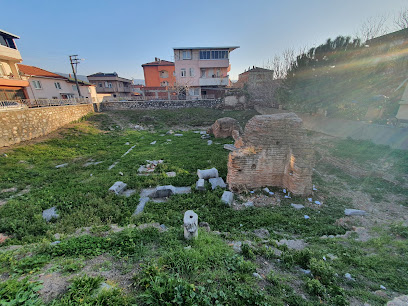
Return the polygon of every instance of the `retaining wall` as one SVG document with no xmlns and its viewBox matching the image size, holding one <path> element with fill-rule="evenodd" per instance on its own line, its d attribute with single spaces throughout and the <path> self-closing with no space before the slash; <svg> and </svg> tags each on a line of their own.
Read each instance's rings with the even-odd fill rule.
<svg viewBox="0 0 408 306">
<path fill-rule="evenodd" d="M 47 107 L 24 109 L 16 109 L 0 110 L 0 147 L 8 146 L 38 137 L 46 135 L 53 131 L 94 111 L 94 106 L 91 104 L 85 104 L 83 105 L 72 105 L 52 107 Z"/>
<path fill-rule="evenodd" d="M 99 107 L 100 111 L 122 110 L 139 109 L 175 109 L 196 107 L 215 108 L 219 106 L 223 103 L 221 99 L 215 100 L 191 100 L 157 101 L 131 101 L 109 102 L 101 102 Z"/>
</svg>

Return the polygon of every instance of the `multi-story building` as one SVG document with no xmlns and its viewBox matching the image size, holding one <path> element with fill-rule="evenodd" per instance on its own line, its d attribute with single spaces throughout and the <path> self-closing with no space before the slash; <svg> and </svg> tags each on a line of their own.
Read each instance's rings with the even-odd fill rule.
<svg viewBox="0 0 408 306">
<path fill-rule="evenodd" d="M 23 99 L 27 98 L 26 88 L 29 84 L 25 77 L 20 74 L 17 64 L 22 62 L 22 58 L 18 50 L 14 41 L 15 39 L 19 39 L 19 37 L 15 35 L 2 30 L 0 30 L 0 100 L 10 100 Z"/>
<path fill-rule="evenodd" d="M 185 93 L 192 98 L 209 97 L 217 97 L 223 95 L 225 87 L 230 85 L 229 72 L 231 67 L 229 62 L 230 52 L 240 47 L 237 46 L 231 46 L 229 47 L 196 47 L 174 48 L 176 85 L 184 87 L 189 91 Z"/>
<path fill-rule="evenodd" d="M 96 86 L 96 92 L 101 96 L 111 96 L 117 98 L 125 97 L 130 98 L 133 94 L 133 84 L 132 80 L 120 77 L 118 75 L 116 72 L 112 73 L 105 73 L 100 72 L 87 76 L 89 82 Z"/>
<path fill-rule="evenodd" d="M 174 62 L 166 61 L 156 57 L 154 62 L 150 62 L 142 65 L 144 71 L 145 87 L 157 87 L 174 86 L 176 81 L 175 74 L 174 76 L 175 67 Z"/>
<path fill-rule="evenodd" d="M 75 81 L 73 78 L 65 77 L 61 75 L 53 73 L 37 67 L 20 64 L 18 64 L 19 71 L 26 77 L 28 78 L 30 86 L 27 89 L 29 99 L 64 99 L 79 98 L 79 96 Z M 96 99 L 96 93 L 95 86 L 87 82 L 78 79 L 78 83 L 82 98 L 91 98 L 94 102 Z"/>
</svg>

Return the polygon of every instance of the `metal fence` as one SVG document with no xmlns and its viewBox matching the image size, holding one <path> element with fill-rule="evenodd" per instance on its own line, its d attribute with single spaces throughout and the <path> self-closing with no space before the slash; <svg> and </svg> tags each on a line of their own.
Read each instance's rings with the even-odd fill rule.
<svg viewBox="0 0 408 306">
<path fill-rule="evenodd" d="M 27 108 L 46 107 L 55 106 L 74 105 L 87 104 L 91 104 L 93 103 L 92 99 L 88 98 L 72 98 L 70 99 L 32 99 L 10 100 L 0 100 L 0 109 L 4 109 Z"/>
</svg>

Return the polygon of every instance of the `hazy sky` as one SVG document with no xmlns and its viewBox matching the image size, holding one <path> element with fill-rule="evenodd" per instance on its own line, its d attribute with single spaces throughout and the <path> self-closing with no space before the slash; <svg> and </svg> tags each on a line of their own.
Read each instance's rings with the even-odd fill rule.
<svg viewBox="0 0 408 306">
<path fill-rule="evenodd" d="M 231 53 L 231 78 L 236 80 L 238 75 L 251 65 L 262 66 L 289 47 L 298 50 L 303 47 L 311 47 L 324 42 L 328 38 L 334 38 L 339 35 L 355 35 L 363 22 L 369 18 L 385 14 L 389 16 L 389 27 L 391 31 L 395 14 L 408 6 L 408 0 L 299 0 L 295 1 L 253 0 L 189 0 L 156 1 L 72 0 L 67 1 L 51 0 L 0 0 L 2 14 L 0 29 L 13 33 L 21 37 L 16 43 L 22 55 L 24 64 L 37 66 L 50 71 L 70 73 L 69 54 L 77 54 L 86 60 L 78 66 L 78 73 L 86 75 L 98 72 L 116 72 L 122 77 L 144 79 L 141 64 L 151 61 L 156 57 L 173 61 L 173 47 L 196 46 L 241 46 Z"/>
</svg>

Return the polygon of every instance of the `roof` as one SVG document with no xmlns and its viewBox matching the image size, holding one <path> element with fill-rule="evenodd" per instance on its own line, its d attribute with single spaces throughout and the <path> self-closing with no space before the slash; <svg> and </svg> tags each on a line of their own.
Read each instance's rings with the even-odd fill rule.
<svg viewBox="0 0 408 306">
<path fill-rule="evenodd" d="M 366 44 L 370 45 L 371 44 L 381 43 L 392 40 L 404 38 L 408 39 L 408 28 L 406 28 L 401 30 L 386 34 L 366 41 Z"/>
<path fill-rule="evenodd" d="M 242 74 L 250 72 L 268 72 L 272 73 L 274 71 L 270 69 L 260 68 L 262 67 L 258 67 L 252 66 L 254 67 L 250 69 L 240 74 Z"/>
<path fill-rule="evenodd" d="M 181 47 L 176 47 L 172 49 L 177 50 L 206 50 L 223 49 L 229 49 L 227 50 L 232 51 L 238 48 L 241 48 L 238 46 L 219 46 L 217 47 Z"/>
<path fill-rule="evenodd" d="M 90 75 L 86 76 L 88 77 L 118 77 L 118 74 L 116 72 L 110 73 L 105 73 L 100 72 Z"/>
<path fill-rule="evenodd" d="M 30 66 L 21 64 L 18 64 L 18 67 L 21 72 L 27 75 L 32 76 L 46 77 L 53 78 L 64 79 L 66 78 L 62 76 L 45 70 L 34 66 Z"/>
<path fill-rule="evenodd" d="M 157 60 L 159 61 L 149 62 L 151 63 L 142 64 L 142 67 L 147 66 L 174 66 L 174 62 L 163 60 Z"/>
<path fill-rule="evenodd" d="M 20 37 L 11 33 L 5 31 L 0 29 L 0 33 L 3 34 L 4 34 L 13 38 L 15 38 L 19 39 Z"/>
<path fill-rule="evenodd" d="M 100 72 L 90 75 L 88 75 L 87 78 L 91 78 L 106 77 L 111 77 L 118 78 L 122 80 L 125 80 L 132 83 L 133 82 L 132 80 L 121 77 L 120 78 L 116 72 L 110 73 L 105 73 Z"/>
</svg>

